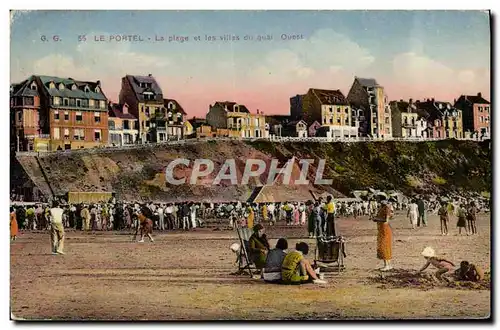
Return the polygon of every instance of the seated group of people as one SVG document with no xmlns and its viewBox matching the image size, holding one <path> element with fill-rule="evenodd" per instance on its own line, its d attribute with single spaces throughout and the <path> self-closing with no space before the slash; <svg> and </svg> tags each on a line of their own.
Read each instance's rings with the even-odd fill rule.
<svg viewBox="0 0 500 330">
<path fill-rule="evenodd" d="M 291 284 L 312 283 L 322 284 L 327 282 L 320 279 L 308 260 L 305 257 L 309 251 L 308 243 L 302 242 L 297 243 L 294 250 L 287 253 L 288 243 L 286 239 L 280 238 L 277 243 L 276 248 L 271 249 L 266 236 L 264 232 L 264 228 L 260 223 L 253 227 L 254 232 L 249 241 L 249 255 L 258 270 L 262 270 L 262 277 L 266 282 L 275 283 Z"/>
</svg>

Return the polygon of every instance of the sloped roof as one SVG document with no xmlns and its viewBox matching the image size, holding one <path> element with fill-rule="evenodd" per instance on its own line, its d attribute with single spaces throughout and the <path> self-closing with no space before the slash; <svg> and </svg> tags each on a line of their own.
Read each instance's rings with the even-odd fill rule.
<svg viewBox="0 0 500 330">
<path fill-rule="evenodd" d="M 483 96 L 477 95 L 472 96 L 468 95 L 461 95 L 455 104 L 457 106 L 459 106 L 465 103 L 470 106 L 471 106 L 474 104 L 489 104 L 491 103 L 482 97 Z"/>
<path fill-rule="evenodd" d="M 18 84 L 11 84 L 12 90 L 11 96 L 29 96 L 33 97 L 35 96 L 39 96 L 38 90 L 32 90 L 31 87 L 31 83 L 34 81 L 33 76 L 31 76 L 31 77 Z"/>
<path fill-rule="evenodd" d="M 109 111 L 108 113 L 110 117 L 114 117 L 124 119 L 136 120 L 137 118 L 133 115 L 130 113 L 123 113 L 122 108 L 123 110 L 123 104 L 112 103 L 109 107 Z"/>
<path fill-rule="evenodd" d="M 154 94 L 154 100 L 147 100 L 152 101 L 163 102 L 163 94 L 161 89 L 159 85 L 153 76 L 142 76 L 126 75 L 125 79 L 126 78 L 129 82 L 132 87 L 137 99 L 140 101 L 146 101 L 143 93 L 148 90 Z M 151 84 L 151 87 L 140 87 L 140 83 L 144 83 Z"/>
<path fill-rule="evenodd" d="M 52 76 L 38 76 L 43 86 L 50 96 L 60 97 L 86 99 L 103 100 L 107 100 L 107 99 L 103 92 L 99 82 L 78 81 L 71 78 L 63 78 Z M 57 88 L 49 88 L 50 82 L 54 82 Z M 63 90 L 59 90 L 59 86 L 61 83 L 65 85 Z M 101 92 L 97 93 L 96 94 L 95 90 L 98 85 Z M 77 90 L 72 90 L 72 86 L 74 83 L 77 87 Z M 89 86 L 90 91 L 85 92 L 85 86 Z"/>
<path fill-rule="evenodd" d="M 444 117 L 442 116 L 446 110 L 453 111 L 455 108 L 449 102 L 437 101 L 427 100 L 427 101 L 415 103 L 417 110 L 417 114 L 422 117 L 428 120 L 433 120 Z M 441 104 L 442 108 L 438 108 Z"/>
<path fill-rule="evenodd" d="M 373 87 L 377 87 L 379 86 L 375 79 L 371 78 L 365 78 L 357 77 L 355 78 L 362 86 L 371 88 Z"/>
<path fill-rule="evenodd" d="M 328 105 L 348 105 L 347 99 L 346 98 L 340 90 L 330 90 L 311 88 L 310 91 L 317 97 L 321 104 Z"/>
<path fill-rule="evenodd" d="M 234 112 L 234 105 L 239 105 L 239 112 L 247 113 L 251 113 L 250 112 L 245 105 L 239 104 L 235 103 L 237 102 L 227 101 L 215 101 L 217 102 L 213 105 L 216 106 L 218 106 L 225 109 L 227 106 L 227 111 L 230 112 Z"/>
<path fill-rule="evenodd" d="M 184 115 L 186 115 L 187 114 L 183 108 L 180 104 L 179 102 L 178 102 L 174 99 L 164 99 L 164 106 L 167 110 L 168 108 L 168 103 L 170 102 L 174 103 L 175 107 L 175 111 L 182 113 Z"/>
</svg>

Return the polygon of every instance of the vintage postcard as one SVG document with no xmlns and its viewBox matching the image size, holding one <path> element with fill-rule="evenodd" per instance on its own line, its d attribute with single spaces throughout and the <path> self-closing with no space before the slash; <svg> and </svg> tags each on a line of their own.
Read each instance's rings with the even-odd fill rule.
<svg viewBox="0 0 500 330">
<path fill-rule="evenodd" d="M 492 189 L 490 11 L 65 11 L 12 11 L 10 15 L 10 307 L 12 320 L 206 320 L 388 320 L 491 319 L 491 193 Z"/>
</svg>

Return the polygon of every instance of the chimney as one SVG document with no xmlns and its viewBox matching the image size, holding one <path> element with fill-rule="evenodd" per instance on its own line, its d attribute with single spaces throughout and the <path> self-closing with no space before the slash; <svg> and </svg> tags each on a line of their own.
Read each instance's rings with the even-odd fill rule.
<svg viewBox="0 0 500 330">
<path fill-rule="evenodd" d="M 403 101 L 403 99 L 400 99 L 401 104 Z"/>
<path fill-rule="evenodd" d="M 124 114 L 128 114 L 128 105 L 126 104 L 125 103 L 122 107 L 122 113 Z"/>
<path fill-rule="evenodd" d="M 481 98 L 482 96 L 481 92 L 480 92 L 476 95 Z"/>
<path fill-rule="evenodd" d="M 411 104 L 413 104 L 413 100 L 411 97 L 409 100 L 410 105 Z"/>
<path fill-rule="evenodd" d="M 148 77 L 152 77 L 152 74 L 150 73 L 149 72 Z"/>
<path fill-rule="evenodd" d="M 101 86 L 101 84 L 100 80 L 96 80 L 98 81 L 96 82 L 98 86 Z"/>
<path fill-rule="evenodd" d="M 259 114 L 259 109 L 257 109 L 257 114 Z"/>
<path fill-rule="evenodd" d="M 432 101 L 430 99 L 426 99 L 427 103 L 428 102 Z"/>
<path fill-rule="evenodd" d="M 432 98 L 432 102 L 435 102 L 435 98 Z"/>
</svg>

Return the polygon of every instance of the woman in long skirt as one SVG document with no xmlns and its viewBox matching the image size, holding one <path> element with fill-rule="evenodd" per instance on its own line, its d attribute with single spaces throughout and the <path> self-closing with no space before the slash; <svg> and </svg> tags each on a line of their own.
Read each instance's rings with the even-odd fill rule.
<svg viewBox="0 0 500 330">
<path fill-rule="evenodd" d="M 384 261 L 384 266 L 379 270 L 383 271 L 387 271 L 393 269 L 390 263 L 392 259 L 392 230 L 388 221 L 392 217 L 393 213 L 393 209 L 391 205 L 385 202 L 381 206 L 376 217 L 377 223 L 377 258 Z"/>
<path fill-rule="evenodd" d="M 18 224 L 17 222 L 15 209 L 12 206 L 10 209 L 10 236 L 11 240 L 16 240 L 18 233 Z"/>
</svg>

